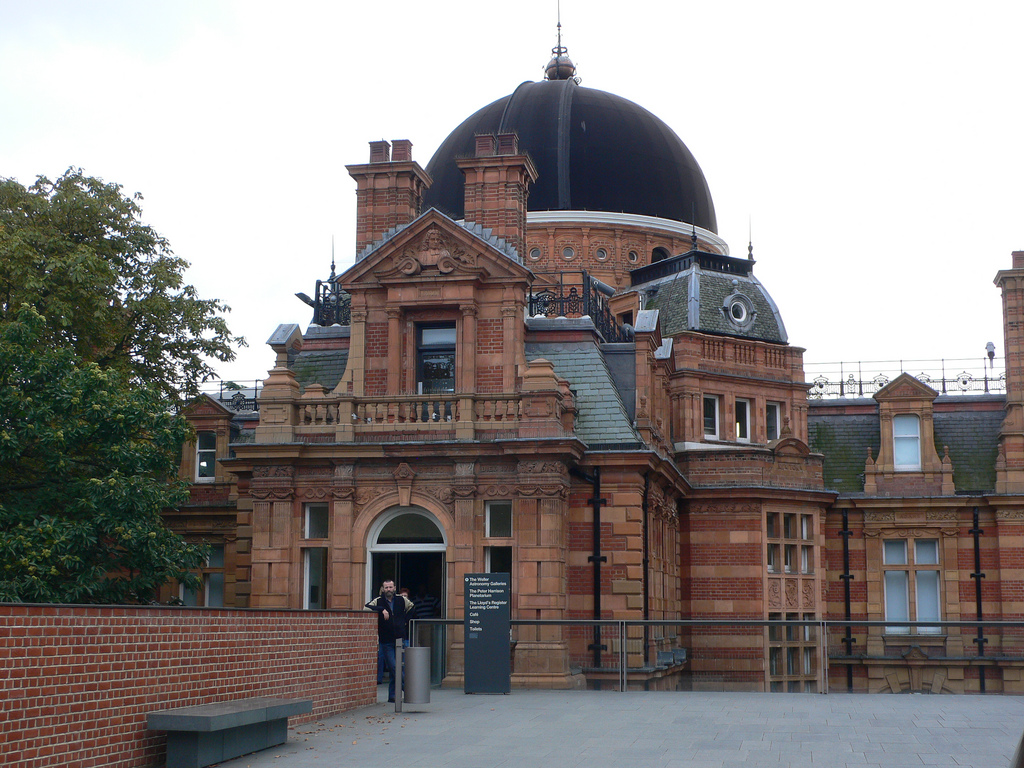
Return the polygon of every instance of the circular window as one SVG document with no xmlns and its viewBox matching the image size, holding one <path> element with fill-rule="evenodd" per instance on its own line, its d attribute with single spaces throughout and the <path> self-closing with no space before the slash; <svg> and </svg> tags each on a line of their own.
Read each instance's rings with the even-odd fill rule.
<svg viewBox="0 0 1024 768">
<path fill-rule="evenodd" d="M 722 306 L 721 310 L 730 324 L 738 329 L 747 330 L 754 321 L 756 314 L 750 299 L 742 294 L 734 293 L 727 296 Z"/>
<path fill-rule="evenodd" d="M 634 263 L 638 261 L 638 252 L 634 250 L 630 250 L 628 253 L 628 257 L 629 261 Z"/>
<path fill-rule="evenodd" d="M 608 253 L 605 248 L 598 248 L 595 253 L 596 258 L 601 261 L 607 260 Z"/>
<path fill-rule="evenodd" d="M 529 257 L 533 260 L 539 260 L 541 257 L 541 249 L 534 247 L 529 251 Z"/>
<path fill-rule="evenodd" d="M 653 249 L 651 261 L 654 263 L 669 258 L 670 254 L 666 248 L 662 247 L 657 247 Z"/>
<path fill-rule="evenodd" d="M 568 247 L 563 248 L 562 255 L 564 259 L 569 260 L 573 259 L 575 255 L 574 248 L 566 246 Z"/>
<path fill-rule="evenodd" d="M 747 319 L 747 308 L 740 300 L 734 300 L 730 307 L 730 313 L 735 322 L 742 323 Z"/>
</svg>

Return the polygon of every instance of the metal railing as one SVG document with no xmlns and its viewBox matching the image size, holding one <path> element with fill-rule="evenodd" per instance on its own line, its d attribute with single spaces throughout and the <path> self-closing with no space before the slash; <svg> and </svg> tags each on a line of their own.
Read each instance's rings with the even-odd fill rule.
<svg viewBox="0 0 1024 768">
<path fill-rule="evenodd" d="M 259 408 L 258 397 L 263 385 L 263 380 L 245 381 L 238 382 L 220 380 L 222 381 L 208 382 L 200 388 L 200 392 L 209 396 L 236 413 L 249 412 L 258 412 Z"/>
<path fill-rule="evenodd" d="M 527 316 L 579 318 L 590 317 L 595 326 L 606 342 L 624 342 L 632 340 L 632 334 L 613 317 L 606 298 L 614 292 L 612 288 L 591 277 L 586 271 L 570 271 L 566 272 L 547 272 L 537 273 L 538 280 L 533 286 L 527 297 Z"/>
<path fill-rule="evenodd" d="M 1024 679 L 1024 621 L 908 621 L 808 619 L 760 620 L 667 619 L 663 620 L 512 620 L 511 653 L 532 642 L 548 648 L 559 642 L 565 646 L 570 674 L 585 676 L 589 687 L 635 690 L 672 677 L 674 690 L 739 690 L 827 692 L 870 692 L 866 667 L 881 670 L 876 677 L 885 681 L 892 674 L 914 681 L 933 692 L 942 692 L 948 670 L 956 670 L 955 679 L 969 679 L 971 688 L 960 686 L 964 692 L 990 693 L 1003 691 L 1004 672 L 1013 669 L 1007 680 Z M 416 646 L 417 626 L 447 628 L 431 636 L 443 639 L 445 647 L 432 653 L 436 663 L 444 664 L 451 644 L 462 635 L 446 629 L 463 626 L 463 619 L 412 619 L 410 634 Z M 930 677 L 921 680 L 921 670 L 930 670 Z"/>
<path fill-rule="evenodd" d="M 962 359 L 866 361 L 811 363 L 804 363 L 805 380 L 810 386 L 807 397 L 814 399 L 870 397 L 903 373 L 907 373 L 943 395 L 1002 394 L 1006 392 L 1005 362 L 1000 358 L 960 358 Z"/>
</svg>

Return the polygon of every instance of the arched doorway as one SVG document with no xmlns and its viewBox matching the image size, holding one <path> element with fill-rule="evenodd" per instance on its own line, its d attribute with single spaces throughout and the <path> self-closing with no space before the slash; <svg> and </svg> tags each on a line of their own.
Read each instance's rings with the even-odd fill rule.
<svg viewBox="0 0 1024 768">
<path fill-rule="evenodd" d="M 421 507 L 391 507 L 374 522 L 368 533 L 368 600 L 376 595 L 382 582 L 387 579 L 393 579 L 399 589 L 408 588 L 413 599 L 426 595 L 435 602 L 431 603 L 432 611 L 439 618 L 444 616 L 446 591 L 445 570 L 446 539 L 443 529 L 435 516 Z"/>
<path fill-rule="evenodd" d="M 387 579 L 394 580 L 399 589 L 407 587 L 416 606 L 415 618 L 445 618 L 447 587 L 445 553 L 447 543 L 443 528 L 435 516 L 421 507 L 391 507 L 372 524 L 367 536 L 368 564 L 368 601 L 377 594 L 382 582 Z M 419 628 L 415 640 L 416 645 L 431 647 L 431 684 L 439 684 L 445 675 L 445 654 L 446 634 L 442 625 L 426 625 Z"/>
</svg>

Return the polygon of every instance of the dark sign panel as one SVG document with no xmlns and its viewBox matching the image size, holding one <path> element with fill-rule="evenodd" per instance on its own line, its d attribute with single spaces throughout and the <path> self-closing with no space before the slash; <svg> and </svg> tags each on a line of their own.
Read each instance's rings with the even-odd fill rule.
<svg viewBox="0 0 1024 768">
<path fill-rule="evenodd" d="M 465 578 L 465 693 L 510 693 L 511 688 L 510 643 L 510 575 L 501 573 L 467 574 Z"/>
</svg>

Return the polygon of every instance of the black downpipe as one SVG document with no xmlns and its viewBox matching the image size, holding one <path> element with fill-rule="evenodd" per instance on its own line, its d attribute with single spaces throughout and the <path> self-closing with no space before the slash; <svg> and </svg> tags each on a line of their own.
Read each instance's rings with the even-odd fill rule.
<svg viewBox="0 0 1024 768">
<path fill-rule="evenodd" d="M 852 648 L 856 640 L 852 635 L 852 628 L 849 622 L 852 620 L 851 605 L 851 591 L 850 582 L 854 577 L 850 572 L 850 562 L 849 539 L 852 533 L 849 528 L 848 510 L 843 508 L 842 514 L 843 527 L 841 533 L 843 540 L 843 572 L 840 577 L 844 583 L 844 602 L 846 625 L 844 641 L 846 648 L 847 657 L 852 656 Z M 846 667 L 848 692 L 853 692 L 853 668 L 852 661 L 847 661 Z"/>
<path fill-rule="evenodd" d="M 642 499 L 643 538 L 643 618 L 645 622 L 644 629 L 644 666 L 648 666 L 650 659 L 650 629 L 646 622 L 650 620 L 650 587 L 649 583 L 650 573 L 649 515 L 649 504 L 650 474 L 648 470 L 644 475 L 644 489 Z"/>
<path fill-rule="evenodd" d="M 979 524 L 979 507 L 973 507 L 973 527 L 970 532 L 973 536 L 974 552 L 974 572 L 969 575 L 975 580 L 976 606 L 977 636 L 974 640 L 978 647 L 978 657 L 984 657 L 984 645 L 988 642 L 984 635 L 983 627 L 981 623 L 983 619 L 981 578 L 985 578 L 985 574 L 981 571 L 980 542 L 980 536 L 983 532 Z M 985 665 L 979 665 L 979 684 L 981 693 L 986 693 Z"/>
</svg>

